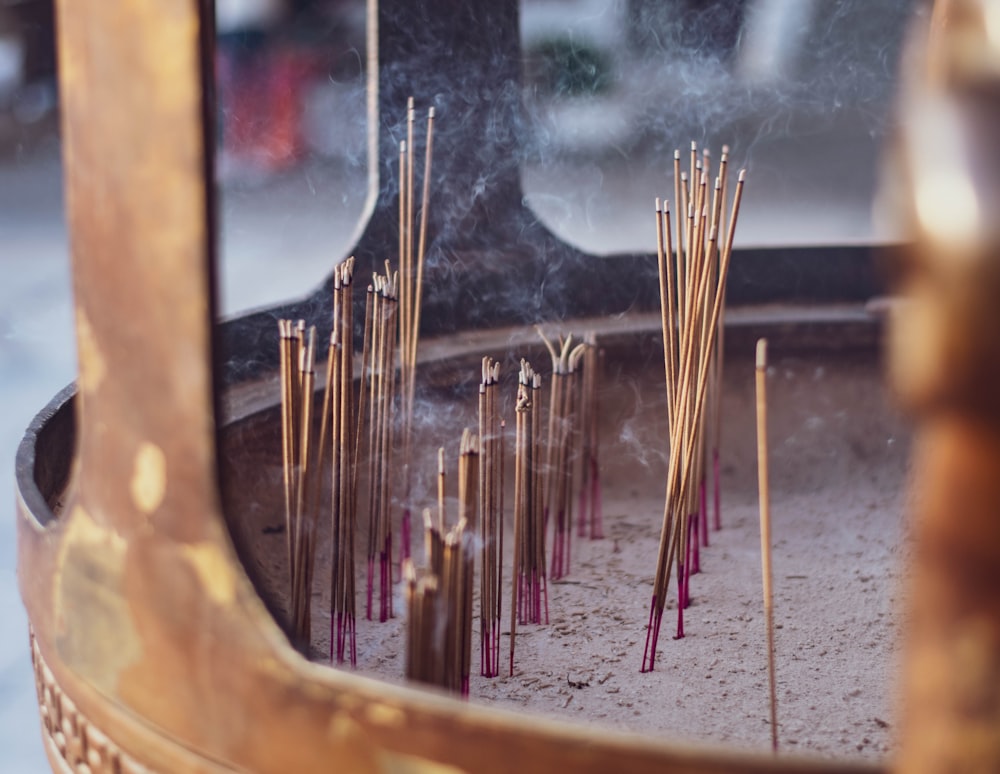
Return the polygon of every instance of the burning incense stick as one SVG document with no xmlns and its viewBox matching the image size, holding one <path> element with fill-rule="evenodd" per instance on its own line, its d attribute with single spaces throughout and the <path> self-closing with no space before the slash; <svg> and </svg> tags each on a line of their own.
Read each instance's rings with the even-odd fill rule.
<svg viewBox="0 0 1000 774">
<path fill-rule="evenodd" d="M 732 247 L 744 177 L 741 171 L 728 222 L 729 228 L 720 248 L 721 192 L 715 195 L 711 209 L 707 203 L 708 156 L 701 162 L 697 161 L 696 145 L 692 144 L 691 177 L 681 174 L 681 184 L 674 184 L 688 213 L 687 222 L 673 249 L 668 205 L 656 206 L 656 221 L 670 449 L 663 523 L 641 671 L 652 670 L 671 571 L 676 560 L 678 583 L 678 637 L 683 637 L 683 610 L 690 600 L 690 576 L 697 563 L 698 532 L 706 533 L 700 486 L 705 468 L 705 402 Z M 675 174 L 679 169 L 679 153 L 675 153 Z"/>
<path fill-rule="evenodd" d="M 327 428 L 327 407 L 329 412 L 331 463 L 331 524 L 332 546 L 331 581 L 331 629 L 330 662 L 343 663 L 349 657 L 352 666 L 356 665 L 356 622 L 354 561 L 355 553 L 355 517 L 357 509 L 358 439 L 354 407 L 353 288 L 353 258 L 336 267 L 334 278 L 334 309 L 327 379 L 329 397 L 324 398 L 324 414 L 321 429 L 321 449 L 328 448 L 323 441 Z M 366 344 L 370 333 L 366 320 Z M 362 355 L 362 366 L 364 370 L 366 355 Z"/>
<path fill-rule="evenodd" d="M 315 340 L 315 327 L 306 330 L 303 320 L 297 325 L 288 320 L 279 320 L 279 371 L 281 387 L 282 453 L 287 556 L 289 571 L 289 591 L 291 636 L 297 647 L 307 653 L 311 632 L 311 588 L 319 482 L 316 455 L 317 447 L 312 437 Z"/>
<path fill-rule="evenodd" d="M 391 523 L 392 439 L 394 412 L 396 339 L 398 319 L 398 273 L 392 275 L 387 266 L 385 275 L 374 275 L 371 291 L 370 320 L 366 320 L 365 327 L 371 330 L 371 365 L 367 369 L 368 383 L 368 503 L 369 531 L 366 617 L 372 620 L 376 557 L 379 565 L 379 620 L 384 622 L 392 616 L 391 585 L 392 527 Z"/>
<path fill-rule="evenodd" d="M 588 332 L 584 338 L 585 349 L 582 359 L 583 379 L 580 402 L 580 427 L 581 431 L 580 454 L 581 459 L 580 474 L 578 536 L 583 537 L 589 533 L 590 539 L 603 539 L 602 506 L 599 460 L 599 407 L 598 392 L 600 379 L 602 351 L 599 349 L 595 332 Z"/>
<path fill-rule="evenodd" d="M 778 732 L 775 663 L 773 600 L 770 525 L 768 462 L 766 380 L 767 372 L 767 339 L 761 339 L 757 343 L 755 376 L 758 477 L 759 495 L 763 598 L 767 637 L 771 736 L 773 752 L 778 751 Z"/>
<path fill-rule="evenodd" d="M 481 675 L 488 677 L 499 676 L 499 645 L 501 618 L 501 600 L 503 545 L 503 479 L 502 474 L 503 444 L 503 427 L 499 416 L 497 400 L 500 364 L 485 356 L 482 362 L 482 379 L 479 391 L 479 431 L 481 446 L 481 456 L 479 470 L 480 546 L 481 555 L 480 572 L 480 647 Z"/>
<path fill-rule="evenodd" d="M 575 419 L 575 411 L 579 390 L 577 366 L 587 345 L 572 346 L 572 336 L 559 338 L 559 349 L 555 347 L 539 327 L 535 327 L 550 353 L 553 368 L 544 472 L 545 476 L 543 513 L 546 523 L 551 514 L 553 518 L 553 547 L 551 573 L 553 580 L 561 579 L 569 573 L 571 556 L 573 467 L 575 463 L 574 442 L 578 434 Z"/>
<path fill-rule="evenodd" d="M 334 551 L 332 563 L 331 660 L 344 661 L 345 636 L 350 638 L 351 657 L 354 664 L 353 514 L 355 510 L 356 446 L 353 425 L 353 367 L 351 283 L 354 261 L 351 257 L 334 269 L 333 324 L 323 384 L 322 407 L 317 429 L 313 411 L 315 377 L 316 327 L 306 329 L 304 321 L 279 320 L 279 346 L 284 494 L 289 571 L 292 636 L 298 646 L 306 652 L 311 640 L 311 610 L 316 538 L 323 469 L 328 449 L 332 460 L 332 528 Z"/>
<path fill-rule="evenodd" d="M 514 550 L 510 620 L 511 630 L 509 669 L 513 676 L 517 624 L 537 623 L 548 622 L 548 610 L 545 553 L 545 527 L 542 485 L 539 419 L 539 400 L 542 380 L 526 360 L 521 360 L 515 407 L 516 426 L 515 441 L 514 538 Z"/>
</svg>

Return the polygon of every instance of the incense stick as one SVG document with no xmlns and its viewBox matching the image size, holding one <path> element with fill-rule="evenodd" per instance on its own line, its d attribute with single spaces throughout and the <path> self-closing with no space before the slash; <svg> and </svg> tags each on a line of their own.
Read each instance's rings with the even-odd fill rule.
<svg viewBox="0 0 1000 774">
<path fill-rule="evenodd" d="M 428 109 L 427 120 L 418 243 L 414 252 L 415 215 L 414 194 L 414 160 L 415 156 L 414 133 L 415 110 L 413 98 L 409 97 L 407 105 L 407 139 L 400 158 L 400 240 L 399 341 L 398 345 L 400 369 L 399 390 L 401 413 L 402 458 L 404 491 L 402 495 L 403 508 L 401 528 L 401 557 L 406 558 L 410 556 L 411 512 L 410 494 L 412 489 L 413 466 L 411 458 L 417 358 L 422 302 L 422 290 L 425 265 L 433 151 L 434 107 Z"/>
<path fill-rule="evenodd" d="M 418 579 L 410 559 L 403 559 L 402 566 L 408 607 L 406 674 L 408 679 L 435 685 L 467 697 L 469 689 L 472 629 L 472 589 L 474 565 L 471 532 L 476 517 L 480 440 L 466 428 L 460 441 L 458 484 L 459 515 L 457 523 L 444 535 L 442 525 L 434 523 L 429 510 L 424 511 L 426 557 L 428 566 L 424 577 Z M 444 461 L 442 448 L 438 461 Z M 446 475 L 442 472 L 439 479 L 443 482 Z M 441 491 L 439 501 L 445 496 Z"/>
<path fill-rule="evenodd" d="M 354 571 L 355 545 L 354 527 L 357 502 L 358 459 L 360 427 L 354 407 L 353 284 L 354 261 L 352 257 L 338 266 L 334 276 L 334 309 L 328 366 L 329 400 L 324 399 L 324 415 L 321 438 L 326 437 L 326 407 L 329 402 L 331 467 L 331 530 L 332 540 L 330 661 L 341 665 L 349 658 L 352 666 L 356 666 L 356 609 Z M 370 321 L 366 319 L 364 348 L 362 356 L 362 380 L 367 364 L 370 330 Z M 365 306 L 371 308 L 371 292 Z M 362 413 L 364 399 L 362 390 Z"/>
<path fill-rule="evenodd" d="M 602 354 L 595 332 L 588 332 L 584 337 L 585 348 L 581 364 L 583 376 L 580 399 L 580 470 L 578 535 L 582 537 L 588 534 L 591 540 L 603 539 L 602 500 L 599 459 L 599 433 L 600 419 L 599 390 Z"/>
<path fill-rule="evenodd" d="M 372 331 L 371 364 L 368 374 L 368 524 L 369 528 L 366 617 L 371 621 L 374 616 L 375 567 L 378 562 L 379 619 L 382 623 L 392 616 L 391 586 L 392 528 L 391 517 L 393 469 L 392 462 L 394 415 L 396 341 L 398 320 L 398 273 L 391 273 L 387 265 L 385 275 L 373 275 L 371 317 L 364 325 Z"/>
<path fill-rule="evenodd" d="M 705 402 L 713 360 L 736 219 L 742 194 L 743 171 L 735 193 L 727 232 L 720 248 L 721 182 L 713 189 L 713 200 L 709 207 L 707 190 L 710 156 L 697 161 L 696 146 L 692 144 L 690 178 L 681 172 L 675 187 L 687 212 L 686 226 L 673 252 L 669 208 L 656 203 L 656 231 L 668 416 L 669 461 L 662 530 L 641 671 L 652 671 L 670 576 L 676 561 L 678 585 L 678 638 L 684 636 L 683 613 L 691 598 L 690 589 L 691 574 L 700 568 L 699 544 L 707 542 L 707 506 L 704 491 L 706 448 Z M 675 175 L 679 170 L 679 151 L 675 155 Z"/>
<path fill-rule="evenodd" d="M 552 364 L 551 392 L 544 472 L 545 478 L 542 491 L 544 520 L 553 519 L 553 543 L 551 574 L 553 580 L 559 580 L 569 573 L 571 560 L 573 470 L 576 462 L 575 443 L 579 435 L 575 413 L 579 390 L 578 364 L 586 348 L 585 343 L 574 347 L 572 336 L 560 337 L 558 350 L 537 325 L 536 329 L 550 353 Z"/>
<path fill-rule="evenodd" d="M 770 508 L 768 466 L 767 411 L 766 381 L 767 375 L 767 339 L 760 339 L 757 343 L 755 377 L 758 477 L 763 598 L 767 640 L 771 736 L 773 752 L 778 752 L 778 731 L 775 662 L 774 629 L 770 521 Z"/>
<path fill-rule="evenodd" d="M 494 677 L 499 675 L 499 644 L 501 617 L 502 553 L 503 525 L 503 491 L 502 462 L 503 448 L 502 427 L 497 405 L 497 394 L 500 371 L 500 364 L 485 356 L 482 362 L 482 378 L 479 390 L 479 433 L 481 448 L 479 472 L 480 544 L 480 648 L 481 676 Z"/>
<path fill-rule="evenodd" d="M 526 360 L 522 360 L 519 373 L 515 409 L 516 425 L 515 440 L 514 539 L 514 551 L 511 602 L 511 629 L 509 669 L 513 676 L 517 624 L 538 623 L 548 622 L 547 580 L 545 556 L 545 537 L 544 500 L 539 427 L 541 379 Z"/>
</svg>

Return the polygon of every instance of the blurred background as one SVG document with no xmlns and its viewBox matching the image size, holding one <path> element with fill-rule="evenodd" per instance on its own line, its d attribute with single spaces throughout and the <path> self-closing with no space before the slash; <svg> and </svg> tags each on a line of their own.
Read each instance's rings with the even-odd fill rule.
<svg viewBox="0 0 1000 774">
<path fill-rule="evenodd" d="M 525 201 L 554 232 L 574 245 L 597 254 L 656 249 L 651 215 L 654 196 L 672 197 L 672 151 L 696 141 L 717 156 L 724 143 L 731 145 L 732 160 L 750 171 L 736 245 L 878 244 L 895 238 L 871 216 L 881 148 L 892 135 L 892 107 L 903 39 L 912 19 L 928 11 L 915 0 L 521 0 L 522 88 L 527 127 L 521 162 Z M 217 0 L 218 180 L 221 213 L 219 307 L 223 316 L 304 294 L 318 284 L 349 248 L 367 198 L 365 0 Z M 4 409 L 0 414 L 0 503 L 6 503 L 0 536 L 0 771 L 45 772 L 25 620 L 16 585 L 12 479 L 16 447 L 32 415 L 75 376 L 68 249 L 62 193 L 52 0 L 0 0 L 0 380 Z M 412 93 L 424 104 L 419 74 L 413 74 Z"/>
</svg>

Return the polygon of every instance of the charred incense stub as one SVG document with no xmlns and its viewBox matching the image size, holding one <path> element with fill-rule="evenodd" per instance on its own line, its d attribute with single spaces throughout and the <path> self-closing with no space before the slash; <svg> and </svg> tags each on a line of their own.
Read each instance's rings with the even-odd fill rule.
<svg viewBox="0 0 1000 774">
<path fill-rule="evenodd" d="M 467 697 L 469 689 L 471 658 L 474 552 L 472 543 L 476 514 L 479 471 L 479 439 L 466 428 L 461 439 L 458 476 L 459 513 L 457 523 L 445 534 L 441 523 L 435 525 L 428 509 L 424 514 L 427 570 L 419 580 L 411 559 L 403 560 L 403 574 L 408 608 L 406 674 L 408 679 L 437 686 Z"/>
</svg>

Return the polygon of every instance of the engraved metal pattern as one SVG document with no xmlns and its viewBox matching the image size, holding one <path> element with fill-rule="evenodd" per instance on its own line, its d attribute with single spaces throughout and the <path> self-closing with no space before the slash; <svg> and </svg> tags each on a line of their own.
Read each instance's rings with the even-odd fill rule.
<svg viewBox="0 0 1000 774">
<path fill-rule="evenodd" d="M 30 630 L 31 653 L 41 718 L 43 735 L 50 746 L 65 763 L 65 770 L 74 774 L 152 774 L 152 770 L 138 762 L 122 750 L 101 731 L 93 726 L 76 707 L 74 703 L 60 688 L 38 647 L 34 632 Z"/>
</svg>

